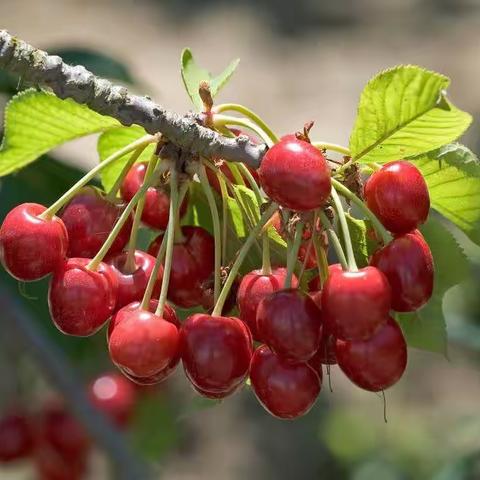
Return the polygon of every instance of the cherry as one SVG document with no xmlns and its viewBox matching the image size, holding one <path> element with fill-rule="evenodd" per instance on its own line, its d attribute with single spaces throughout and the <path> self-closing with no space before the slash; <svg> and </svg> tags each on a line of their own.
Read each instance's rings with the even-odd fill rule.
<svg viewBox="0 0 480 480">
<path fill-rule="evenodd" d="M 182 360 L 186 375 L 197 390 L 211 397 L 221 398 L 228 395 L 243 383 L 247 376 L 253 348 L 251 335 L 248 329 L 242 321 L 234 317 L 213 316 L 206 314 L 195 314 L 187 318 L 181 329 Z"/>
<path fill-rule="evenodd" d="M 293 210 L 302 211 L 312 210 L 323 206 L 330 194 L 331 188 L 330 170 L 323 154 L 309 143 L 292 137 L 288 136 L 268 150 L 264 157 L 258 170 L 261 184 L 264 190 L 270 198 L 282 206 Z"/>
<path fill-rule="evenodd" d="M 87 453 L 78 454 L 75 458 L 66 458 L 60 453 L 50 446 L 46 444 L 41 444 L 36 447 L 33 460 L 37 475 L 37 480 L 80 480 L 84 478 L 87 470 Z"/>
<path fill-rule="evenodd" d="M 142 222 L 154 229 L 165 230 L 168 224 L 170 200 L 169 184 L 162 184 L 149 187 L 145 195 L 145 203 L 142 215 Z M 140 162 L 133 165 L 124 179 L 120 190 L 122 198 L 127 202 L 131 200 L 143 184 L 146 172 L 148 166 L 148 162 Z M 180 216 L 184 215 L 187 208 L 188 202 L 185 198 L 180 207 Z"/>
<path fill-rule="evenodd" d="M 53 321 L 59 330 L 68 335 L 87 336 L 94 334 L 101 328 L 113 313 L 116 302 L 118 284 L 116 278 L 108 264 L 101 262 L 96 271 L 86 269 L 89 259 L 81 258 L 70 258 L 61 265 L 55 272 L 51 280 L 49 287 L 48 299 L 50 312 Z"/>
<path fill-rule="evenodd" d="M 28 281 L 37 280 L 47 275 L 56 269 L 58 265 L 62 263 L 66 255 L 68 244 L 68 234 L 63 222 L 56 215 L 49 220 L 43 220 L 40 216 L 47 208 L 36 203 L 24 203 L 16 207 L 9 212 L 0 228 L 0 260 L 5 269 L 15 278 L 22 281 Z"/>
<path fill-rule="evenodd" d="M 150 377 L 155 375 L 167 368 L 171 368 L 178 363 L 179 351 L 179 322 L 173 309 L 169 306 L 165 305 L 163 317 L 154 314 L 158 301 L 152 300 L 149 305 L 149 310 L 142 309 L 139 302 L 135 302 L 124 307 L 117 312 L 111 321 L 108 332 L 108 346 L 111 359 L 119 367 L 134 377 Z"/>
<path fill-rule="evenodd" d="M 308 282 L 308 290 L 313 294 L 317 295 L 321 293 L 320 276 L 316 276 Z M 341 264 L 337 263 L 328 266 L 328 274 L 329 276 L 335 273 L 342 272 L 343 270 Z M 320 309 L 321 307 L 320 303 L 317 302 L 312 295 L 310 295 L 316 302 Z"/>
<path fill-rule="evenodd" d="M 272 270 L 271 274 L 267 275 L 262 274 L 262 270 L 254 270 L 245 275 L 242 279 L 239 286 L 237 294 L 237 303 L 239 310 L 239 318 L 246 323 L 250 330 L 255 340 L 260 340 L 259 334 L 257 328 L 257 321 L 256 319 L 258 306 L 261 300 L 273 292 L 283 289 L 287 273 L 286 268 L 280 267 Z M 292 288 L 298 288 L 298 279 L 294 274 L 292 277 Z"/>
<path fill-rule="evenodd" d="M 6 463 L 28 457 L 32 451 L 34 442 L 32 428 L 30 420 L 22 412 L 11 412 L 0 419 L 0 463 Z"/>
<path fill-rule="evenodd" d="M 322 293 L 322 310 L 327 328 L 335 337 L 345 340 L 358 340 L 368 338 L 382 325 L 386 322 L 391 305 L 391 295 L 390 286 L 386 278 L 381 271 L 374 267 L 366 267 L 354 272 L 338 272 L 329 276 L 325 283 Z"/>
<path fill-rule="evenodd" d="M 321 378 L 309 365 L 302 363 L 293 365 L 284 361 L 270 350 L 266 345 L 262 345 L 254 352 L 251 363 L 250 372 L 251 385 L 258 400 L 270 414 L 283 419 L 292 419 L 306 414 L 314 404 L 321 388 Z"/>
<path fill-rule="evenodd" d="M 321 312 L 311 298 L 303 294 L 300 290 L 291 288 L 274 292 L 262 299 L 258 306 L 257 313 L 257 327 L 260 338 L 279 356 L 283 359 L 295 363 L 308 361 L 315 353 L 319 347 L 322 323 Z"/>
<path fill-rule="evenodd" d="M 392 288 L 392 307 L 395 311 L 404 312 L 409 312 L 417 310 L 429 300 L 433 292 L 434 274 L 434 265 L 432 255 L 428 245 L 419 231 L 414 231 L 394 238 L 390 243 L 372 255 L 371 264 L 383 272 Z"/>
<path fill-rule="evenodd" d="M 214 269 L 214 239 L 206 230 L 200 227 L 192 226 L 184 226 L 181 230 L 184 238 L 181 242 L 174 245 L 172 260 L 172 264 L 168 294 L 168 299 L 179 307 L 190 308 L 202 304 L 204 292 L 201 285 L 210 277 Z M 163 234 L 153 241 L 148 250 L 149 254 L 156 256 L 162 242 Z"/>
<path fill-rule="evenodd" d="M 125 264 L 128 256 L 128 252 L 123 252 L 107 259 L 106 263 L 110 266 L 118 282 L 117 298 L 115 311 L 133 302 L 142 300 L 146 287 L 155 263 L 155 258 L 147 253 L 140 250 L 135 250 L 134 255 L 136 269 L 132 272 L 126 271 Z M 158 280 L 156 287 L 160 287 L 164 269 L 160 268 L 158 275 Z"/>
<path fill-rule="evenodd" d="M 90 385 L 88 391 L 90 400 L 93 405 L 112 420 L 116 424 L 121 427 L 127 425 L 132 416 L 137 398 L 137 391 L 133 383 L 120 374 L 113 373 L 109 373 L 96 378 Z"/>
<path fill-rule="evenodd" d="M 208 312 L 212 311 L 214 307 L 214 273 L 212 272 L 208 279 L 204 281 L 201 285 L 202 297 L 201 304 L 204 309 Z M 229 293 L 225 302 L 222 310 L 223 314 L 227 314 L 231 312 L 235 306 L 237 293 L 239 287 L 239 283 L 238 279 L 235 279 L 230 289 Z"/>
<path fill-rule="evenodd" d="M 372 174 L 365 185 L 364 193 L 367 204 L 387 229 L 396 234 L 407 233 L 425 222 L 428 216 L 430 205 L 430 199 L 427 185 L 420 171 L 410 162 L 402 160 L 385 164 L 381 169 Z"/>
<path fill-rule="evenodd" d="M 308 362 L 317 372 L 321 364 L 326 365 L 333 365 L 337 363 L 335 348 L 336 341 L 335 337 L 328 332 L 324 327 L 322 330 L 322 334 L 320 342 L 319 348 L 313 357 Z"/>
<path fill-rule="evenodd" d="M 45 407 L 39 418 L 38 425 L 38 433 L 40 441 L 52 448 L 62 456 L 70 461 L 73 461 L 80 456 L 88 451 L 90 446 L 90 440 L 81 424 L 66 410 L 65 406 L 58 402 L 53 402 Z"/>
<path fill-rule="evenodd" d="M 401 330 L 397 323 L 390 316 L 385 324 L 379 328 L 375 334 L 367 340 L 353 341 L 345 341 L 337 339 L 335 348 L 338 364 L 347 377 L 360 388 L 374 392 L 386 389 L 396 383 L 402 375 L 406 367 L 407 361 L 407 346 Z"/>
<path fill-rule="evenodd" d="M 97 189 L 93 187 L 83 187 L 64 208 L 60 215 L 67 229 L 69 236 L 69 245 L 67 255 L 71 257 L 79 257 L 92 258 L 99 251 L 125 207 L 123 201 L 118 200 L 111 202 Z M 108 254 L 113 255 L 122 251 L 129 238 L 132 226 L 131 216 L 125 224 L 109 250 Z"/>
</svg>

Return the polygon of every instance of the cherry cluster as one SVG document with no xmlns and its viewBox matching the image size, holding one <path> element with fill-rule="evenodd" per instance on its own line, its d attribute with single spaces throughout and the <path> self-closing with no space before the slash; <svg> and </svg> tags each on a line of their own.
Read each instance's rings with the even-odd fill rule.
<svg viewBox="0 0 480 480">
<path fill-rule="evenodd" d="M 91 440 L 81 424 L 72 415 L 63 401 L 58 398 L 51 398 L 33 413 L 26 408 L 17 405 L 0 418 L 0 463 L 9 465 L 22 460 L 32 459 L 39 480 L 80 480 L 86 476 L 88 460 L 92 445 Z M 88 385 L 87 394 L 92 404 L 103 413 L 119 428 L 127 427 L 132 415 L 139 393 L 138 387 L 120 374 L 110 373 L 99 376 Z"/>
<path fill-rule="evenodd" d="M 111 360 L 128 378 L 140 384 L 155 384 L 167 378 L 182 360 L 185 375 L 199 394 L 218 400 L 238 391 L 248 381 L 262 405 L 274 416 L 293 419 L 309 411 L 321 390 L 323 366 L 337 363 L 351 381 L 367 391 L 382 391 L 398 381 L 407 366 L 407 344 L 392 312 L 411 312 L 425 305 L 432 293 L 434 272 L 431 251 L 417 227 L 426 220 L 429 210 L 429 194 L 423 177 L 414 164 L 401 160 L 377 168 L 364 187 L 365 204 L 340 181 L 323 151 L 310 143 L 307 133 L 286 136 L 269 148 L 258 170 L 241 170 L 240 178 L 226 161 L 214 163 L 197 159 L 196 171 L 209 199 L 240 180 L 262 190 L 269 197 L 259 221 L 231 264 L 218 268 L 219 239 L 199 226 L 180 226 L 179 220 L 188 208 L 187 188 L 193 177 L 177 181 L 188 169 L 159 160 L 131 164 L 119 180 L 119 198 L 115 189 L 107 194 L 88 186 L 77 191 L 57 210 L 34 204 L 21 204 L 8 214 L 0 230 L 0 252 L 3 265 L 17 280 L 32 281 L 50 274 L 49 305 L 53 323 L 65 334 L 83 336 L 93 335 L 109 321 L 107 339 Z M 353 198 L 376 219 L 384 240 L 365 268 L 357 268 L 343 208 L 337 191 L 349 200 Z M 239 279 L 238 271 L 252 243 L 262 234 L 268 248 L 268 230 L 274 226 L 287 240 L 287 264 L 271 266 L 267 253 L 261 269 L 251 271 Z M 136 248 L 138 222 L 161 232 L 145 252 Z M 326 234 L 333 245 L 340 263 L 328 266 Z M 300 280 L 305 269 L 318 268 L 318 276 L 306 287 Z M 193 313 L 181 323 L 178 308 L 186 309 L 202 307 L 205 313 Z M 337 218 L 344 237 L 343 249 L 331 223 Z M 220 295 L 218 280 L 225 273 Z M 228 315 L 237 306 L 238 316 Z M 165 163 L 168 171 L 157 168 Z"/>
</svg>

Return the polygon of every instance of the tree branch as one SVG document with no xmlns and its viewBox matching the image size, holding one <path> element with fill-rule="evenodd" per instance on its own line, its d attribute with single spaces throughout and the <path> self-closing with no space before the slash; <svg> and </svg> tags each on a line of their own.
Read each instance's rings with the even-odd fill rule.
<svg viewBox="0 0 480 480">
<path fill-rule="evenodd" d="M 68 406 L 100 447 L 105 451 L 115 468 L 115 478 L 126 480 L 145 480 L 153 477 L 148 466 L 139 461 L 134 454 L 128 447 L 123 437 L 105 417 L 90 404 L 81 382 L 76 376 L 65 356 L 58 348 L 36 325 L 30 313 L 13 297 L 1 286 L 0 291 L 0 304 L 2 308 L 2 314 L 0 318 L 0 335 L 4 338 L 11 334 L 12 329 L 16 332 L 26 351 L 33 356 L 53 384 L 63 396 Z"/>
<path fill-rule="evenodd" d="M 115 86 L 109 81 L 97 77 L 82 66 L 68 66 L 59 56 L 52 56 L 11 35 L 6 30 L 0 30 L 0 68 L 20 76 L 23 80 L 40 86 L 50 88 L 60 99 L 70 98 L 81 104 L 85 104 L 98 113 L 116 118 L 124 127 L 135 124 L 143 127 L 148 133 L 153 134 L 160 132 L 172 142 L 184 150 L 209 158 L 222 158 L 236 162 L 242 162 L 254 168 L 258 168 L 267 146 L 252 144 L 245 135 L 234 138 L 223 137 L 217 133 L 198 124 L 195 115 L 180 116 L 161 107 L 149 98 L 130 94 L 125 87 Z"/>
</svg>

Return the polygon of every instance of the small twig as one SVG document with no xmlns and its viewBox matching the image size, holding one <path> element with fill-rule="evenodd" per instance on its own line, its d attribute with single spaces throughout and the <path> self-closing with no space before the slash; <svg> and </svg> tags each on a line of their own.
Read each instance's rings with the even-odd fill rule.
<svg viewBox="0 0 480 480">
<path fill-rule="evenodd" d="M 233 162 L 242 162 L 255 168 L 259 166 L 267 147 L 250 142 L 245 135 L 234 138 L 228 138 L 200 125 L 198 116 L 192 114 L 183 116 L 168 111 L 145 96 L 131 95 L 125 87 L 115 86 L 108 80 L 99 78 L 81 66 L 66 65 L 60 57 L 50 55 L 11 35 L 6 30 L 0 30 L 0 68 L 20 76 L 24 81 L 34 85 L 49 88 L 61 99 L 71 98 L 78 103 L 85 104 L 98 113 L 116 118 L 124 127 L 134 124 L 141 126 L 149 133 L 154 134 L 161 132 L 169 140 L 184 150 L 208 158 L 223 158 Z"/>
</svg>

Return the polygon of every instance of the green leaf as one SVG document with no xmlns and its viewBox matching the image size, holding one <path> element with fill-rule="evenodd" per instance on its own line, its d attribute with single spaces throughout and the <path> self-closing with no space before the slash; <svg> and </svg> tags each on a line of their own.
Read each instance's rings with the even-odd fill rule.
<svg viewBox="0 0 480 480">
<path fill-rule="evenodd" d="M 78 104 L 71 100 L 62 100 L 51 94 L 30 89 L 17 95 L 8 103 L 5 113 L 5 128 L 3 141 L 0 150 L 0 176 L 6 175 L 23 167 L 37 159 L 43 154 L 56 147 L 68 141 L 87 135 L 100 132 L 119 125 L 117 121 L 112 118 L 100 115 L 83 105 Z"/>
<path fill-rule="evenodd" d="M 369 258 L 378 247 L 378 243 L 369 236 L 368 231 L 372 229 L 370 221 L 364 219 L 360 220 L 347 213 L 346 214 L 346 218 L 350 233 L 357 265 L 360 268 L 367 266 L 369 263 Z M 342 245 L 343 243 L 343 237 L 342 239 Z"/>
<path fill-rule="evenodd" d="M 430 151 L 455 140 L 463 134 L 472 121 L 471 116 L 455 107 L 446 97 L 445 91 L 450 82 L 448 77 L 413 65 L 395 67 L 380 73 L 369 82 L 361 94 L 357 116 L 350 140 L 350 148 L 353 158 L 362 162 L 385 162 L 419 154 Z"/>
<path fill-rule="evenodd" d="M 120 61 L 99 51 L 90 49 L 76 48 L 61 48 L 63 49 L 53 50 L 50 53 L 61 57 L 65 63 L 72 65 L 81 65 L 96 75 L 102 77 L 123 82 L 129 84 L 136 84 L 135 80 L 129 69 Z"/>
<path fill-rule="evenodd" d="M 414 164 L 420 169 L 428 185 L 432 207 L 466 233 L 473 242 L 480 244 L 480 163 L 477 157 L 465 146 L 458 144 L 451 144 L 412 160 Z"/>
<path fill-rule="evenodd" d="M 203 108 L 203 103 L 198 92 L 200 84 L 203 80 L 209 82 L 212 98 L 215 97 L 232 76 L 239 63 L 239 59 L 232 61 L 220 75 L 214 77 L 206 70 L 198 66 L 195 61 L 192 53 L 190 49 L 186 48 L 182 51 L 181 60 L 181 74 L 186 89 L 196 109 L 200 112 Z"/>
<path fill-rule="evenodd" d="M 147 134 L 144 129 L 138 126 L 132 126 L 130 127 L 120 127 L 109 130 L 103 133 L 98 139 L 97 148 L 99 155 L 99 160 L 102 161 L 124 147 Z M 120 158 L 101 171 L 101 181 L 104 188 L 107 192 L 113 186 L 128 160 L 131 154 Z M 156 145 L 150 144 L 141 154 L 138 161 L 148 161 L 153 153 Z"/>
<path fill-rule="evenodd" d="M 469 267 L 467 259 L 463 251 L 450 231 L 435 217 L 431 216 L 427 223 L 420 229 L 429 245 L 433 255 L 435 266 L 435 272 L 434 289 L 432 297 L 428 304 L 413 314 L 402 314 L 398 316 L 409 346 L 429 351 L 447 354 L 447 338 L 445 320 L 443 312 L 443 297 L 450 288 L 464 280 L 468 275 Z"/>
</svg>

